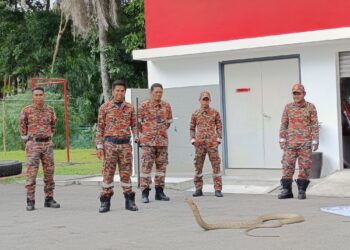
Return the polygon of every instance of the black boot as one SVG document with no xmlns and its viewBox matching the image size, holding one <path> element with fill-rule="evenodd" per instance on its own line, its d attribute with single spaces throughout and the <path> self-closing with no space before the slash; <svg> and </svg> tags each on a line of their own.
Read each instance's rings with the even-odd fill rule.
<svg viewBox="0 0 350 250">
<path fill-rule="evenodd" d="M 149 194 L 150 188 L 147 187 L 147 188 L 143 190 L 142 195 L 142 202 L 145 203 L 149 203 Z"/>
<path fill-rule="evenodd" d="M 310 182 L 309 180 L 303 179 L 297 179 L 294 181 L 296 181 L 298 188 L 299 193 L 298 194 L 298 199 L 306 199 L 306 190 Z"/>
<path fill-rule="evenodd" d="M 101 205 L 99 209 L 100 214 L 101 213 L 104 213 L 110 211 L 110 205 L 111 207 L 110 199 L 111 201 L 111 196 L 102 196 L 101 194 L 100 199 Z"/>
<path fill-rule="evenodd" d="M 191 195 L 194 197 L 204 196 L 203 195 L 202 189 L 198 189 Z"/>
<path fill-rule="evenodd" d="M 292 188 L 292 184 L 293 180 L 291 179 L 281 179 L 281 183 L 282 189 L 281 193 L 278 195 L 278 199 L 284 199 L 293 198 Z"/>
<path fill-rule="evenodd" d="M 155 196 L 155 200 L 169 201 L 171 199 L 165 195 L 163 191 L 163 188 L 161 187 L 155 187 L 156 191 Z"/>
<path fill-rule="evenodd" d="M 218 197 L 223 197 L 223 195 L 221 191 L 220 190 L 216 190 L 218 191 L 215 191 L 215 196 Z"/>
<path fill-rule="evenodd" d="M 45 198 L 44 207 L 56 208 L 60 208 L 60 204 L 56 202 L 53 198 L 54 197 L 47 197 Z"/>
<path fill-rule="evenodd" d="M 27 211 L 31 211 L 35 210 L 35 200 L 31 200 L 27 198 L 27 205 L 26 209 Z"/>
<path fill-rule="evenodd" d="M 135 193 L 133 192 L 127 192 L 129 193 L 124 193 L 125 201 L 125 207 L 127 210 L 136 211 L 138 210 L 138 208 L 135 203 Z"/>
</svg>

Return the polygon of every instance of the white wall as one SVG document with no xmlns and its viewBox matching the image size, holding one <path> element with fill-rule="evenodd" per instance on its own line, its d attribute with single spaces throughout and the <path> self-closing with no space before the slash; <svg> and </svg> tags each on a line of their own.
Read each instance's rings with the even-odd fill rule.
<svg viewBox="0 0 350 250">
<path fill-rule="evenodd" d="M 170 60 L 154 62 L 148 62 L 148 80 L 149 84 L 159 82 L 163 84 L 165 88 L 180 87 L 192 86 L 207 85 L 219 84 L 218 66 L 218 62 L 213 58 L 208 59 L 206 58 L 191 58 L 193 59 L 178 60 Z"/>
<path fill-rule="evenodd" d="M 320 146 L 319 151 L 324 152 L 323 161 L 324 159 L 322 174 L 324 176 L 342 168 L 341 151 L 341 131 L 339 131 L 339 112 L 337 62 L 338 58 L 337 53 L 340 51 L 350 51 L 350 42 L 348 39 L 320 44 L 309 44 L 301 46 L 293 45 L 293 47 L 283 46 L 276 47 L 255 49 L 232 53 L 220 54 L 211 54 L 171 58 L 148 62 L 149 83 L 159 82 L 163 84 L 165 88 L 219 84 L 219 62 L 223 61 L 284 55 L 299 54 L 301 61 L 301 79 L 306 88 L 307 94 L 306 99 L 315 104 L 319 115 L 319 120 L 322 124 L 320 136 Z M 287 103 L 293 100 L 286 100 Z"/>
<path fill-rule="evenodd" d="M 336 64 L 337 54 L 335 50 L 331 48 L 325 48 L 321 50 L 316 48 L 310 48 L 302 54 L 301 61 L 301 70 L 302 80 L 305 85 L 307 93 L 306 98 L 315 104 L 318 111 L 319 122 L 321 122 L 320 137 L 320 147 L 319 151 L 323 153 L 323 166 L 322 175 L 327 175 L 337 170 L 342 169 L 342 160 L 340 160 L 340 146 L 341 136 L 338 129 L 338 119 L 340 112 L 338 109 L 338 87 Z"/>
</svg>

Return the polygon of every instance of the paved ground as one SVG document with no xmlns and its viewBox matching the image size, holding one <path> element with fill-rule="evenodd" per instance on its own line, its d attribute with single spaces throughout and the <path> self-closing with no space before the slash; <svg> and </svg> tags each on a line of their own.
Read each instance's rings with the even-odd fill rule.
<svg viewBox="0 0 350 250">
<path fill-rule="evenodd" d="M 260 229 L 252 232 L 256 235 L 275 236 L 280 237 L 250 237 L 245 235 L 243 230 L 226 230 L 204 231 L 195 223 L 192 213 L 183 200 L 192 193 L 184 191 L 167 190 L 167 194 L 171 197 L 171 202 L 157 202 L 153 200 L 154 193 L 152 189 L 152 203 L 146 204 L 141 204 L 139 190 L 137 194 L 137 202 L 141 211 L 133 212 L 124 210 L 122 194 L 119 188 L 113 198 L 112 211 L 106 214 L 101 214 L 97 212 L 99 204 L 98 199 L 99 188 L 95 186 L 82 186 L 78 185 L 64 186 L 58 186 L 56 192 L 56 198 L 63 206 L 59 209 L 49 209 L 43 207 L 43 197 L 42 186 L 38 186 L 37 201 L 37 210 L 32 212 L 25 211 L 24 192 L 23 184 L 0 185 L 0 249 L 119 249 L 245 249 L 264 249 L 268 250 L 277 249 L 338 249 L 349 249 L 350 223 L 350 218 L 327 214 L 320 211 L 320 207 L 350 204 L 350 198 L 333 198 L 310 196 L 308 200 L 300 201 L 296 199 L 280 201 L 276 199 L 275 195 L 250 195 L 226 194 L 224 198 L 217 198 L 209 194 L 203 197 L 195 199 L 205 220 L 210 223 L 226 222 L 230 220 L 243 220 L 252 219 L 265 213 L 278 212 L 300 213 L 305 216 L 306 221 L 299 224 L 287 225 L 281 228 L 269 229 Z"/>
</svg>

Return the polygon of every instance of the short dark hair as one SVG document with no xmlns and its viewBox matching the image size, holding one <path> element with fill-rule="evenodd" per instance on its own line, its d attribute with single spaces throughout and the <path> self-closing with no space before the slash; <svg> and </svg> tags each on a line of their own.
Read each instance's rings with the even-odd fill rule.
<svg viewBox="0 0 350 250">
<path fill-rule="evenodd" d="M 43 92 L 44 94 L 45 92 L 45 91 L 43 87 L 37 86 L 38 87 L 34 87 L 32 90 L 32 93 L 37 90 L 39 90 Z"/>
<path fill-rule="evenodd" d="M 156 88 L 158 87 L 162 89 L 163 89 L 163 88 L 162 84 L 158 83 L 153 83 L 151 86 L 150 90 L 152 91 Z"/>
<path fill-rule="evenodd" d="M 113 82 L 112 85 L 112 90 L 114 90 L 116 86 L 123 86 L 126 91 L 127 87 L 126 84 L 124 80 L 117 80 Z"/>
</svg>

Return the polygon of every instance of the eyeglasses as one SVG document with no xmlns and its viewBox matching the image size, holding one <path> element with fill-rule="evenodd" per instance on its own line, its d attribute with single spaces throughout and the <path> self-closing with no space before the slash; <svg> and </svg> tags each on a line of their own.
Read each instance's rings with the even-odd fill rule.
<svg viewBox="0 0 350 250">
<path fill-rule="evenodd" d="M 293 95 L 302 95 L 304 93 L 300 92 L 293 92 Z"/>
<path fill-rule="evenodd" d="M 207 97 L 202 98 L 203 101 L 209 101 L 209 98 Z"/>
</svg>

